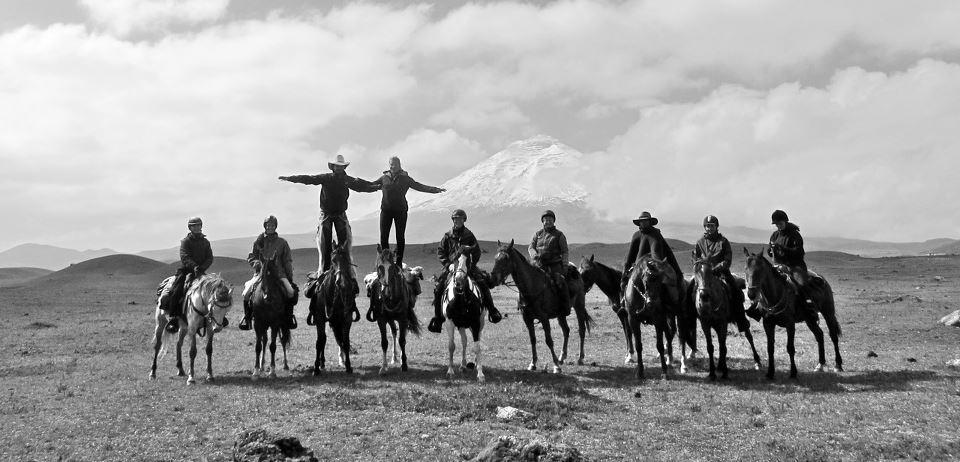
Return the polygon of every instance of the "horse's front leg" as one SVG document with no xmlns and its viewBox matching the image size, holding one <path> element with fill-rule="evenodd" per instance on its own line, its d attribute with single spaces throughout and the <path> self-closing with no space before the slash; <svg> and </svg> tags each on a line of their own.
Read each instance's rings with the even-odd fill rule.
<svg viewBox="0 0 960 462">
<path fill-rule="evenodd" d="M 774 380 L 775 374 L 774 356 L 775 334 L 775 330 L 776 326 L 773 321 L 765 317 L 763 321 L 764 328 L 767 339 L 768 365 L 768 371 L 765 377 L 769 380 Z"/>
<path fill-rule="evenodd" d="M 377 321 L 380 333 L 381 340 L 382 358 L 382 365 L 379 371 L 380 375 L 386 374 L 388 370 L 387 357 L 387 353 L 388 343 L 386 331 L 386 321 L 379 317 Z"/>
<path fill-rule="evenodd" d="M 665 339 L 665 349 L 666 353 L 665 362 L 668 367 L 673 367 L 674 362 L 672 346 L 674 337 L 676 336 L 678 331 L 677 326 L 677 321 L 675 316 L 671 316 L 667 315 L 665 322 L 665 325 L 662 333 Z M 664 351 L 659 351 L 660 355 L 663 356 Z"/>
<path fill-rule="evenodd" d="M 270 369 L 270 378 L 277 378 L 276 369 L 276 365 L 275 356 L 276 348 L 277 328 L 271 328 L 270 330 L 271 334 L 270 339 L 271 341 L 269 347 L 271 356 Z"/>
<path fill-rule="evenodd" d="M 467 361 L 466 359 L 468 344 L 467 345 L 466 329 L 459 329 L 460 336 L 461 340 L 461 360 L 460 369 L 461 373 L 467 371 Z"/>
<path fill-rule="evenodd" d="M 814 317 L 815 318 L 806 320 L 806 324 L 813 334 L 817 343 L 818 349 L 818 363 L 813 370 L 816 372 L 822 372 L 825 367 L 825 351 L 823 330 L 819 325 L 818 319 Z"/>
<path fill-rule="evenodd" d="M 702 332 L 703 332 L 707 349 L 709 361 L 709 375 L 708 373 L 709 380 L 714 381 L 717 379 L 714 357 L 714 348 L 711 330 L 711 328 L 707 320 L 701 319 L 700 323 Z M 719 330 L 718 332 L 718 338 L 719 336 Z"/>
<path fill-rule="evenodd" d="M 213 329 L 208 329 L 206 339 L 207 337 L 207 342 L 205 350 L 207 357 L 207 374 L 206 381 L 213 381 L 214 379 L 212 368 L 213 339 Z"/>
<path fill-rule="evenodd" d="M 162 321 L 165 319 L 161 313 L 158 313 L 157 315 L 154 339 L 154 349 L 153 360 L 149 377 L 151 379 L 156 379 L 156 373 L 158 357 L 163 341 L 162 339 L 167 322 Z"/>
<path fill-rule="evenodd" d="M 351 322 L 348 318 L 342 327 L 342 338 L 341 353 L 344 364 L 345 372 L 349 374 L 353 372 L 350 356 L 351 346 L 350 336 Z"/>
<path fill-rule="evenodd" d="M 456 375 L 454 367 L 454 356 L 456 348 L 454 331 L 456 328 L 451 320 L 448 317 L 445 324 L 448 340 L 448 369 L 447 373 L 448 379 L 452 380 Z"/>
<path fill-rule="evenodd" d="M 635 348 L 637 360 L 636 373 L 635 375 L 638 380 L 644 379 L 644 369 L 642 356 L 641 327 L 642 324 L 638 316 L 633 315 L 629 315 L 628 318 L 632 333 L 632 336 Z"/>
<path fill-rule="evenodd" d="M 656 346 L 660 360 L 662 369 L 661 380 L 668 380 L 668 369 L 669 367 L 665 353 L 664 341 L 665 333 L 669 330 L 669 326 L 667 326 L 665 321 L 661 320 L 655 323 L 656 337 Z"/>
<path fill-rule="evenodd" d="M 189 356 L 190 360 L 189 371 L 187 382 L 189 384 L 195 384 L 194 371 L 195 359 L 197 352 L 196 337 L 196 333 L 194 332 L 188 335 L 190 340 Z"/>
<path fill-rule="evenodd" d="M 398 335 L 398 330 L 396 325 L 393 321 L 390 324 L 391 331 L 392 345 L 392 354 L 390 364 L 395 366 L 400 360 L 399 356 Z"/>
<path fill-rule="evenodd" d="M 477 328 L 471 329 L 473 336 L 475 352 L 475 363 L 477 370 L 477 379 L 479 383 L 485 383 L 485 378 L 482 367 L 482 351 L 481 328 Z M 466 349 L 466 343 L 462 346 Z"/>
<path fill-rule="evenodd" d="M 546 345 L 550 351 L 554 366 L 552 371 L 555 375 L 561 373 L 561 362 L 556 354 L 552 337 L 549 319 L 545 318 L 541 318 L 541 323 L 544 333 Z"/>
<path fill-rule="evenodd" d="M 326 335 L 325 331 L 327 322 L 318 316 L 315 325 L 317 335 L 317 339 L 315 343 L 316 354 L 313 375 L 316 376 L 320 375 L 321 370 L 325 369 L 325 353 Z"/>
<path fill-rule="evenodd" d="M 790 323 L 786 329 L 787 333 L 787 351 L 790 358 L 791 367 L 790 374 L 790 378 L 797 379 L 798 373 L 795 362 L 795 347 L 794 343 L 795 331 L 795 324 Z M 822 332 L 821 335 L 822 338 Z"/>
<path fill-rule="evenodd" d="M 537 365 L 538 361 L 536 345 L 536 338 L 534 326 L 532 317 L 530 317 L 526 314 L 523 314 L 524 321 L 528 331 L 530 341 L 532 357 L 529 365 L 528 370 L 532 371 L 537 370 Z"/>
<path fill-rule="evenodd" d="M 186 375 L 183 368 L 182 353 L 182 349 L 183 343 L 185 339 L 186 334 L 186 330 L 184 326 L 181 326 L 178 336 L 176 351 L 177 357 L 177 361 L 176 366 L 178 370 L 178 374 L 177 375 L 181 377 Z M 180 322 L 175 319 L 171 322 Z"/>
<path fill-rule="evenodd" d="M 719 345 L 719 363 L 718 368 L 721 374 L 721 379 L 728 380 L 727 353 L 727 323 L 721 320 L 717 329 L 717 337 Z"/>
<path fill-rule="evenodd" d="M 564 364 L 568 356 L 568 345 L 570 328 L 565 317 L 561 315 L 557 317 L 559 327 L 560 327 L 563 338 L 562 348 L 561 355 L 559 359 L 559 364 Z M 582 340 L 581 343 L 582 346 Z"/>
<path fill-rule="evenodd" d="M 407 320 L 403 320 L 398 322 L 399 336 L 399 341 L 401 353 L 401 371 L 408 371 L 408 366 L 406 350 Z"/>
<path fill-rule="evenodd" d="M 624 364 L 628 364 L 637 361 L 635 348 L 632 339 L 632 334 L 628 319 L 628 317 L 625 309 L 621 309 L 619 302 L 615 302 L 611 300 L 612 306 L 619 319 L 622 327 L 627 348 L 627 352 L 624 358 Z"/>
<path fill-rule="evenodd" d="M 761 359 L 759 355 L 755 346 L 753 337 L 748 322 L 745 329 L 742 332 L 747 340 L 750 346 L 753 356 L 755 363 L 754 370 L 760 370 L 761 366 Z"/>
<path fill-rule="evenodd" d="M 265 356 L 266 333 L 261 331 L 258 326 L 255 331 L 256 338 L 255 351 L 255 358 L 254 369 L 252 375 L 252 379 L 255 380 L 260 377 L 262 370 L 263 357 Z"/>
</svg>

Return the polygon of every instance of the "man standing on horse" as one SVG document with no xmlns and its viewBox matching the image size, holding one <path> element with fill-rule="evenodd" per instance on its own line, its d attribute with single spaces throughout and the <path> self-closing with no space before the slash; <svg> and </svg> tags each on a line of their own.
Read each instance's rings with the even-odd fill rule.
<svg viewBox="0 0 960 462">
<path fill-rule="evenodd" d="M 181 309 L 184 300 L 185 290 L 195 280 L 204 274 L 206 270 L 212 265 L 214 259 L 210 243 L 202 232 L 202 220 L 198 217 L 193 217 L 188 220 L 188 234 L 181 240 L 179 252 L 181 264 L 176 273 L 176 277 L 166 293 L 166 298 L 161 300 L 162 309 L 166 311 L 171 321 L 175 318 L 182 316 Z M 167 331 L 173 334 L 179 330 L 179 322 L 168 322 Z"/>
<path fill-rule="evenodd" d="M 309 185 L 322 185 L 319 197 L 320 215 L 316 238 L 319 255 L 318 276 L 327 270 L 331 266 L 332 238 L 332 233 L 335 228 L 338 241 L 346 250 L 349 256 L 352 248 L 352 231 L 346 215 L 350 190 L 361 192 L 373 192 L 379 189 L 366 180 L 349 176 L 344 171 L 349 164 L 342 155 L 337 155 L 335 160 L 328 162 L 328 167 L 332 173 L 313 175 L 280 176 L 279 180 Z"/>
<path fill-rule="evenodd" d="M 402 169 L 399 157 L 394 156 L 389 159 L 389 169 L 378 179 L 373 182 L 377 189 L 382 189 L 382 198 L 380 216 L 380 244 L 383 249 L 389 249 L 389 235 L 391 227 L 395 225 L 396 247 L 396 259 L 395 264 L 402 268 L 405 245 L 405 234 L 408 212 L 408 203 L 405 196 L 409 189 L 432 194 L 444 192 L 443 188 L 424 185 L 411 178 L 406 171 Z"/>
<path fill-rule="evenodd" d="M 563 310 L 570 308 L 571 304 L 566 282 L 566 272 L 569 260 L 569 250 L 565 234 L 555 227 L 556 215 L 552 210 L 547 210 L 541 215 L 542 229 L 535 233 L 528 248 L 528 252 L 535 264 L 545 272 L 550 280 L 555 284 L 560 304 Z"/>
<path fill-rule="evenodd" d="M 630 247 L 626 255 L 621 283 L 622 293 L 625 293 L 625 287 L 631 271 L 636 261 L 647 255 L 658 260 L 665 261 L 675 272 L 675 286 L 671 290 L 677 290 L 673 293 L 675 300 L 680 301 L 683 293 L 683 274 L 672 250 L 659 229 L 655 227 L 658 223 L 658 219 L 653 217 L 649 212 L 645 211 L 632 222 L 640 228 L 632 237 Z"/>
<path fill-rule="evenodd" d="M 742 314 L 744 299 L 743 292 L 739 288 L 736 280 L 730 270 L 732 262 L 732 249 L 728 240 L 719 231 L 719 221 L 717 217 L 712 215 L 708 215 L 703 219 L 704 235 L 697 241 L 694 251 L 694 258 L 703 260 L 714 273 L 722 278 L 726 284 L 734 304 L 734 310 Z"/>
<path fill-rule="evenodd" d="M 256 238 L 252 250 L 248 255 L 247 261 L 254 268 L 255 276 L 244 285 L 243 295 L 244 317 L 237 328 L 248 331 L 251 327 L 250 319 L 252 314 L 251 297 L 255 283 L 261 278 L 264 263 L 273 259 L 278 264 L 279 276 L 285 294 L 288 299 L 286 305 L 287 329 L 296 329 L 297 322 L 292 310 L 296 304 L 298 288 L 292 281 L 293 275 L 292 254 L 287 241 L 279 236 L 276 231 L 279 222 L 275 216 L 271 215 L 264 219 L 263 224 L 264 232 Z"/>
<path fill-rule="evenodd" d="M 438 277 L 435 287 L 433 304 L 435 309 L 435 315 L 427 327 L 431 332 L 440 333 L 445 319 L 442 312 L 441 300 L 450 272 L 450 266 L 461 252 L 470 253 L 469 274 L 478 285 L 482 298 L 481 302 L 488 310 L 488 317 L 491 323 L 497 323 L 503 318 L 493 303 L 488 282 L 488 277 L 481 273 L 477 265 L 482 253 L 474 234 L 464 225 L 467 218 L 465 211 L 461 209 L 455 209 L 451 216 L 453 223 L 452 229 L 444 234 L 438 246 L 437 255 L 441 265 L 441 273 Z"/>
</svg>

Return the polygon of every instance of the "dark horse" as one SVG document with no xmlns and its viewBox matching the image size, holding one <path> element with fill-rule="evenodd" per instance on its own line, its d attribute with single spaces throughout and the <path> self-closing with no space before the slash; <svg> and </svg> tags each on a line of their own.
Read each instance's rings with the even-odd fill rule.
<svg viewBox="0 0 960 462">
<path fill-rule="evenodd" d="M 676 300 L 669 300 L 664 304 L 664 296 L 673 297 L 663 292 L 668 291 L 663 283 L 664 272 L 668 266 L 664 262 L 652 259 L 648 256 L 641 256 L 629 272 L 624 295 L 624 305 L 632 332 L 637 356 L 636 378 L 640 379 L 644 378 L 644 369 L 642 357 L 641 324 L 653 324 L 656 334 L 656 345 L 662 369 L 662 378 L 667 378 L 668 358 L 672 358 L 672 341 L 677 328 L 675 315 L 673 309 L 677 302 Z M 666 356 L 665 352 L 665 339 L 668 352 Z M 682 363 L 682 371 L 686 365 Z"/>
<path fill-rule="evenodd" d="M 555 373 L 561 372 L 560 366 L 566 358 L 570 330 L 566 318 L 570 313 L 571 306 L 563 306 L 554 290 L 547 274 L 541 269 L 529 263 L 520 251 L 514 248 L 514 240 L 507 244 L 498 243 L 499 248 L 490 276 L 496 285 L 503 284 L 508 275 L 512 277 L 519 291 L 523 319 L 529 334 L 532 352 L 532 359 L 528 369 L 536 371 L 537 365 L 536 338 L 534 328 L 534 320 L 539 321 L 544 331 L 545 341 L 551 352 Z M 568 264 L 568 280 L 567 285 L 570 300 L 577 317 L 580 341 L 578 364 L 583 364 L 585 334 L 590 331 L 594 321 L 585 308 L 583 282 L 573 265 Z M 549 320 L 556 318 L 564 336 L 562 355 L 559 359 L 554 349 Z"/>
<path fill-rule="evenodd" d="M 283 353 L 283 370 L 289 370 L 287 362 L 286 351 L 290 342 L 290 329 L 286 326 L 285 305 L 288 301 L 283 289 L 279 273 L 279 266 L 275 257 L 265 261 L 261 261 L 261 275 L 259 281 L 254 284 L 250 298 L 255 335 L 256 335 L 255 360 L 253 378 L 257 379 L 264 368 L 265 356 L 265 348 L 267 344 L 267 332 L 269 328 L 271 334 L 269 347 L 271 355 L 270 372 L 270 377 L 276 377 L 275 357 L 277 336 L 280 336 Z"/>
<path fill-rule="evenodd" d="M 723 379 L 728 378 L 726 338 L 727 334 L 727 324 L 736 323 L 738 328 L 746 337 L 753 353 L 756 370 L 760 368 L 760 359 L 755 347 L 749 324 L 744 314 L 742 306 L 737 307 L 732 293 L 740 287 L 730 287 L 718 276 L 714 272 L 708 263 L 701 258 L 694 261 L 693 276 L 686 302 L 694 305 L 706 341 L 709 360 L 709 380 L 717 380 L 716 372 L 718 368 Z M 711 330 L 716 333 L 719 346 L 719 364 L 715 366 L 714 348 Z"/>
<path fill-rule="evenodd" d="M 310 303 L 310 312 L 315 322 L 317 333 L 315 366 L 312 375 L 318 375 L 325 366 L 326 324 L 329 323 L 339 349 L 339 361 L 348 373 L 353 373 L 350 358 L 350 331 L 353 322 L 359 321 L 359 313 L 356 306 L 356 297 L 359 292 L 359 288 L 353 273 L 348 253 L 338 244 L 333 247 L 331 260 L 333 266 L 324 276 Z"/>
<path fill-rule="evenodd" d="M 825 357 L 823 332 L 820 326 L 818 313 L 824 316 L 835 349 L 836 371 L 842 371 L 842 360 L 838 344 L 841 328 L 837 319 L 832 289 L 825 279 L 811 272 L 811 277 L 808 285 L 811 297 L 809 304 L 799 296 L 795 285 L 761 254 L 752 254 L 744 247 L 746 258 L 746 272 L 747 294 L 750 299 L 758 302 L 758 307 L 763 314 L 763 324 L 767 338 L 768 366 L 767 379 L 774 379 L 774 354 L 775 328 L 779 326 L 785 328 L 787 333 L 787 351 L 790 358 L 791 367 L 790 378 L 797 378 L 797 370 L 794 359 L 795 351 L 794 343 L 795 323 L 805 322 L 814 335 L 818 345 L 818 365 L 814 370 L 822 371 L 826 362 Z"/>
<path fill-rule="evenodd" d="M 388 369 L 387 354 L 388 342 L 385 328 L 389 324 L 395 333 L 399 328 L 399 342 L 401 353 L 401 371 L 408 371 L 407 357 L 405 349 L 406 345 L 406 335 L 408 331 L 419 336 L 421 327 L 414 309 L 417 298 L 415 287 L 416 281 L 408 281 L 407 277 L 395 263 L 395 256 L 392 250 L 381 248 L 378 244 L 378 257 L 376 265 L 376 279 L 368 287 L 368 293 L 371 303 L 371 311 L 368 316 L 368 320 L 377 322 L 381 336 L 381 346 L 383 354 L 382 366 L 379 373 L 384 375 Z M 417 277 L 422 278 L 422 272 L 408 272 L 411 278 Z"/>
<path fill-rule="evenodd" d="M 613 311 L 617 314 L 623 330 L 627 348 L 627 352 L 624 358 L 624 364 L 628 364 L 637 360 L 627 313 L 622 306 L 622 296 L 620 283 L 622 276 L 622 272 L 614 269 L 600 262 L 595 261 L 594 254 L 587 258 L 582 256 L 579 269 L 584 286 L 584 294 L 588 293 L 595 285 L 602 291 L 607 298 Z"/>
</svg>

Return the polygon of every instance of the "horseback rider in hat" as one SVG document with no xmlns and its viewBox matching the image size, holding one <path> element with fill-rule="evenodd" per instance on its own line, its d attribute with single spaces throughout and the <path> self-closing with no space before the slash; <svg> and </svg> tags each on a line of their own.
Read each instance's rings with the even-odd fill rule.
<svg viewBox="0 0 960 462">
<path fill-rule="evenodd" d="M 161 302 L 162 309 L 166 311 L 171 319 L 182 316 L 181 309 L 184 301 L 185 289 L 195 280 L 204 274 L 206 270 L 212 265 L 214 259 L 210 243 L 202 232 L 202 220 L 198 217 L 193 217 L 188 220 L 189 233 L 181 240 L 179 252 L 181 265 L 178 269 L 174 280 Z M 173 334 L 179 330 L 179 322 L 168 322 L 167 331 Z"/>
<path fill-rule="evenodd" d="M 477 282 L 482 298 L 481 302 L 488 310 L 488 317 L 491 323 L 497 323 L 503 318 L 493 303 L 488 282 L 488 276 L 484 275 L 477 266 L 482 254 L 475 236 L 464 224 L 467 218 L 465 211 L 461 209 L 455 209 L 451 216 L 453 223 L 452 229 L 444 234 L 437 249 L 437 256 L 441 264 L 441 273 L 438 277 L 435 286 L 433 303 L 436 314 L 427 327 L 431 332 L 440 333 L 445 319 L 442 312 L 441 303 L 442 294 L 446 286 L 450 271 L 450 267 L 459 252 L 468 252 L 470 256 L 469 276 Z"/>
<path fill-rule="evenodd" d="M 244 285 L 243 296 L 244 318 L 237 327 L 242 330 L 250 330 L 252 309 L 251 300 L 253 286 L 261 276 L 263 262 L 273 259 L 279 264 L 280 278 L 285 295 L 288 299 L 286 304 L 287 328 L 292 329 L 297 329 L 297 321 L 292 311 L 297 301 L 298 288 L 292 281 L 293 275 L 292 254 L 287 241 L 279 236 L 276 231 L 279 222 L 275 216 L 271 215 L 264 219 L 263 224 L 264 232 L 256 238 L 252 249 L 247 258 L 248 263 L 254 268 L 255 276 Z"/>
<path fill-rule="evenodd" d="M 734 304 L 734 310 L 742 314 L 744 299 L 743 292 L 739 288 L 736 280 L 730 270 L 732 259 L 732 249 L 730 243 L 719 231 L 719 219 L 713 215 L 708 215 L 703 219 L 704 235 L 697 241 L 693 254 L 695 259 L 702 259 L 715 274 L 723 279 L 727 286 Z"/>
<path fill-rule="evenodd" d="M 645 210 L 633 223 L 640 228 L 632 237 L 630 247 L 626 255 L 621 283 L 622 293 L 625 293 L 625 288 L 631 271 L 636 261 L 642 257 L 648 255 L 658 260 L 665 260 L 676 273 L 676 297 L 679 301 L 683 294 L 683 274 L 675 257 L 672 250 L 659 229 L 654 226 L 660 221 Z"/>
<path fill-rule="evenodd" d="M 358 192 L 373 192 L 379 189 L 369 181 L 349 176 L 345 173 L 345 169 L 351 163 L 345 161 L 343 155 L 337 155 L 336 159 L 328 162 L 329 173 L 310 175 L 280 176 L 279 180 L 308 185 L 321 185 L 319 196 L 320 215 L 316 238 L 319 255 L 318 276 L 330 268 L 332 248 L 332 233 L 335 228 L 338 241 L 346 250 L 349 257 L 352 247 L 352 231 L 346 215 L 350 190 Z"/>
<path fill-rule="evenodd" d="M 389 159 L 389 169 L 383 172 L 382 176 L 372 182 L 377 188 L 382 190 L 382 198 L 380 216 L 380 244 L 383 249 L 389 249 L 389 235 L 391 226 L 395 225 L 396 247 L 396 259 L 394 263 L 402 268 L 405 245 L 405 234 L 408 212 L 408 204 L 405 196 L 409 189 L 434 194 L 446 191 L 442 188 L 424 185 L 411 178 L 407 172 L 401 168 L 400 158 L 394 156 Z"/>
<path fill-rule="evenodd" d="M 535 233 L 528 248 L 528 252 L 535 264 L 543 270 L 551 281 L 555 284 L 562 309 L 570 308 L 571 304 L 566 282 L 566 271 L 569 259 L 569 250 L 565 234 L 555 227 L 556 215 L 552 210 L 547 210 L 541 215 L 542 229 Z"/>
</svg>

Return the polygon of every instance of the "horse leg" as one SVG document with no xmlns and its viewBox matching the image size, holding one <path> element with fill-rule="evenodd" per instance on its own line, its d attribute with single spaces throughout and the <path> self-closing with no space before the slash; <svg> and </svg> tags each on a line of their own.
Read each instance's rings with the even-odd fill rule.
<svg viewBox="0 0 960 462">
<path fill-rule="evenodd" d="M 775 330 L 776 326 L 773 321 L 766 318 L 763 319 L 763 324 L 766 335 L 767 341 L 768 365 L 768 371 L 765 377 L 769 380 L 774 380 L 775 373 L 774 356 L 775 334 Z"/>
<path fill-rule="evenodd" d="M 390 321 L 391 334 L 392 338 L 392 355 L 390 363 L 392 365 L 396 365 L 399 361 L 398 333 L 398 329 L 396 324 L 392 321 Z"/>
<path fill-rule="evenodd" d="M 545 341 L 549 350 L 550 350 L 554 366 L 552 371 L 554 374 L 558 374 L 562 372 L 560 367 L 561 363 L 555 352 L 555 350 L 550 327 L 549 319 L 543 318 L 545 319 L 541 319 L 541 323 L 544 333 Z"/>
<path fill-rule="evenodd" d="M 190 344 L 189 355 L 190 359 L 189 372 L 187 382 L 189 384 L 195 384 L 194 371 L 195 359 L 197 352 L 196 337 L 196 333 L 192 333 L 189 335 L 190 339 Z"/>
<path fill-rule="evenodd" d="M 477 377 L 478 383 L 485 383 L 485 377 L 483 373 L 481 359 L 482 353 L 481 326 L 470 330 L 473 335 L 475 354 L 475 363 L 477 370 Z M 464 342 L 463 348 L 466 349 L 466 345 Z"/>
<path fill-rule="evenodd" d="M 278 328 L 275 327 L 270 329 L 271 335 L 271 342 L 269 346 L 271 355 L 270 370 L 270 378 L 277 378 L 276 369 L 275 353 L 276 351 L 276 340 L 278 332 Z"/>
<path fill-rule="evenodd" d="M 721 320 L 717 325 L 716 330 L 719 347 L 719 364 L 718 368 L 721 374 L 721 379 L 728 380 L 727 353 L 727 347 L 726 343 L 727 335 L 727 323 Z"/>
<path fill-rule="evenodd" d="M 255 350 L 255 357 L 254 370 L 251 379 L 256 380 L 260 377 L 262 369 L 262 361 L 265 343 L 265 333 L 258 324 L 255 328 L 256 341 Z"/>
<path fill-rule="evenodd" d="M 401 371 L 407 371 L 408 369 L 407 357 L 405 349 L 406 345 L 407 324 L 407 320 L 401 320 L 398 325 L 399 331 L 399 342 L 401 350 Z"/>
<path fill-rule="evenodd" d="M 156 373 L 158 356 L 162 345 L 162 338 L 167 323 L 162 321 L 161 314 L 158 313 L 157 317 L 157 321 L 154 338 L 154 352 L 151 370 L 149 378 L 152 379 L 156 379 Z"/>
<path fill-rule="evenodd" d="M 707 349 L 709 361 L 709 372 L 708 376 L 710 381 L 715 381 L 717 378 L 714 359 L 714 348 L 711 330 L 711 327 L 707 320 L 701 319 L 700 321 L 702 333 L 703 332 Z"/>
<path fill-rule="evenodd" d="M 746 338 L 751 348 L 751 349 L 755 363 L 754 370 L 760 370 L 761 366 L 761 359 L 757 351 L 755 346 L 753 337 L 749 327 L 749 322 L 746 328 L 741 331 Z"/>
<path fill-rule="evenodd" d="M 350 358 L 351 345 L 350 338 L 351 322 L 347 320 L 341 329 L 342 335 L 341 354 L 343 357 L 344 365 L 346 373 L 351 374 L 353 371 Z"/>
<path fill-rule="evenodd" d="M 839 347 L 839 324 L 835 318 L 835 315 L 832 314 L 833 318 L 826 318 L 829 331 L 829 335 L 833 344 L 835 352 L 835 372 L 843 372 L 843 363 Z"/>
<path fill-rule="evenodd" d="M 563 342 L 561 355 L 559 361 L 560 364 L 564 364 L 568 356 L 568 345 L 570 328 L 565 317 L 561 315 L 557 317 L 558 324 L 561 330 L 563 337 Z M 581 340 L 581 347 L 582 345 L 582 338 Z"/>
<path fill-rule="evenodd" d="M 317 335 L 317 339 L 315 343 L 316 354 L 313 375 L 316 376 L 320 375 L 321 370 L 325 369 L 325 350 L 326 336 L 325 331 L 326 325 L 326 321 L 318 320 L 315 324 Z"/>
<path fill-rule="evenodd" d="M 281 340 L 281 349 L 283 357 L 283 370 L 289 371 L 287 356 L 287 348 L 289 341 L 290 331 L 285 328 L 281 328 L 280 334 Z"/>
<path fill-rule="evenodd" d="M 445 323 L 444 322 L 448 338 L 448 350 L 449 356 L 447 376 L 451 380 L 455 377 L 454 362 L 454 356 L 456 348 L 454 330 L 456 329 L 451 320 L 448 317 Z"/>
<path fill-rule="evenodd" d="M 537 364 L 538 360 L 536 346 L 536 339 L 533 321 L 533 319 L 524 314 L 524 321 L 526 325 L 528 331 L 530 342 L 532 354 L 532 358 L 530 363 L 527 370 L 533 371 L 537 370 Z"/>
<path fill-rule="evenodd" d="M 665 322 L 665 326 L 662 332 L 665 339 L 664 349 L 658 351 L 662 359 L 664 355 L 665 350 L 666 352 L 665 362 L 668 367 L 673 367 L 674 361 L 672 350 L 672 344 L 674 336 L 677 334 L 677 325 L 675 316 L 668 316 Z"/>
<path fill-rule="evenodd" d="M 795 362 L 795 347 L 794 343 L 795 333 L 795 324 L 790 323 L 786 329 L 787 333 L 787 351 L 790 358 L 791 367 L 790 374 L 790 378 L 796 379 L 798 374 Z"/>
<path fill-rule="evenodd" d="M 461 350 L 462 356 L 461 360 L 460 369 L 461 373 L 467 371 L 467 362 L 466 358 L 467 352 L 467 344 L 466 329 L 459 329 L 461 340 Z"/>
<path fill-rule="evenodd" d="M 620 321 L 622 327 L 627 348 L 627 352 L 624 358 L 624 364 L 628 364 L 637 361 L 635 349 L 632 340 L 632 335 L 630 326 L 628 321 L 628 317 L 625 310 L 619 309 L 617 305 L 614 305 L 614 309 Z"/>
<path fill-rule="evenodd" d="M 818 318 L 814 318 L 806 320 L 806 324 L 813 334 L 816 340 L 818 347 L 818 363 L 813 370 L 816 372 L 823 372 L 825 365 L 825 354 L 824 337 L 822 329 L 819 325 Z"/>
<path fill-rule="evenodd" d="M 655 323 L 656 335 L 656 346 L 660 359 L 662 370 L 661 380 L 668 380 L 668 368 L 670 367 L 667 361 L 667 356 L 665 355 L 664 338 L 666 333 L 669 329 L 669 326 L 662 320 Z"/>
<path fill-rule="evenodd" d="M 186 333 L 182 325 L 178 336 L 176 352 L 177 352 L 177 361 L 176 365 L 178 372 L 177 376 L 181 377 L 186 375 L 183 368 L 182 355 L 182 348 Z"/>
<path fill-rule="evenodd" d="M 641 322 L 637 316 L 630 315 L 628 317 L 637 358 L 636 365 L 636 378 L 640 380 L 644 379 L 644 369 L 642 357 L 641 326 Z"/>
<path fill-rule="evenodd" d="M 388 343 L 386 335 L 386 322 L 382 319 L 378 319 L 378 325 L 380 332 L 381 339 L 382 359 L 382 365 L 379 371 L 380 375 L 386 374 L 388 370 L 387 357 L 387 353 Z"/>
</svg>

